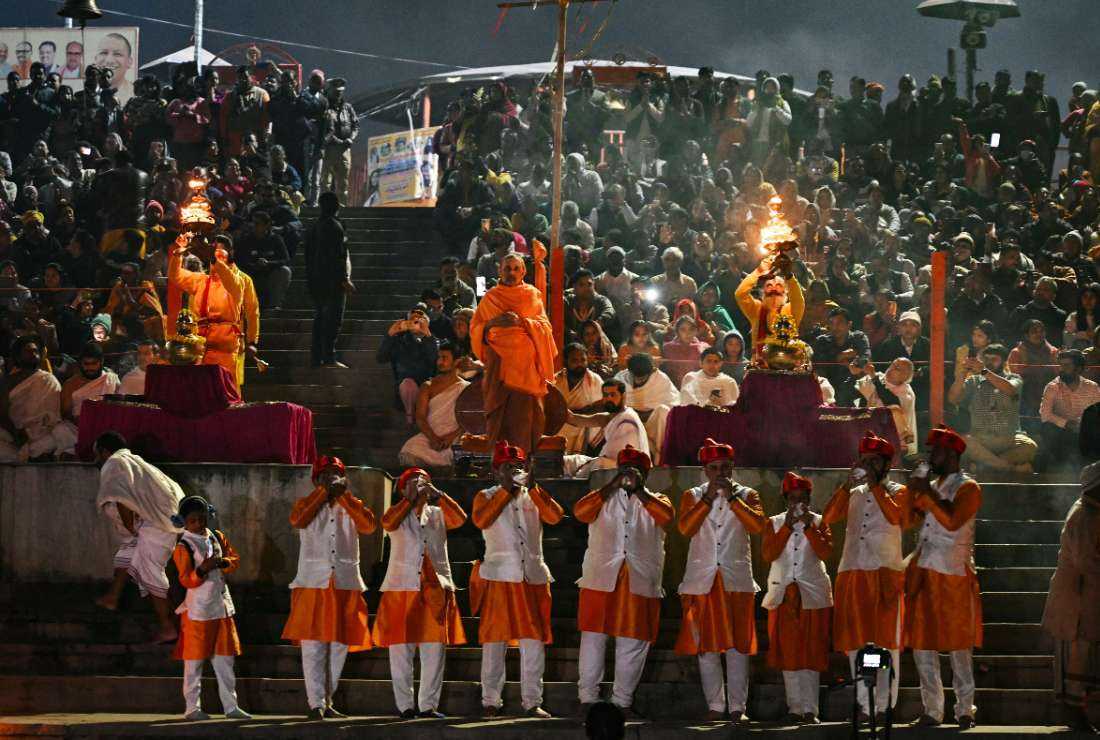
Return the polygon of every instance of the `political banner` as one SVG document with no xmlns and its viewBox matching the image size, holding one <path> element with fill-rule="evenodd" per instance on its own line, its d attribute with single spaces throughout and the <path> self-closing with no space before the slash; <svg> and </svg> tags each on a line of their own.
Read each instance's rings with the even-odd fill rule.
<svg viewBox="0 0 1100 740">
<path fill-rule="evenodd" d="M 22 85 L 29 84 L 31 65 L 36 62 L 43 64 L 47 74 L 56 73 L 60 75 L 62 85 L 67 85 L 76 92 L 82 89 L 84 69 L 91 64 L 112 71 L 111 87 L 116 90 L 116 98 L 123 106 L 133 95 L 133 83 L 139 68 L 139 29 L 135 27 L 98 27 L 85 29 L 58 27 L 0 27 L 0 78 L 6 79 L 13 70 L 20 75 Z"/>
<path fill-rule="evenodd" d="M 379 206 L 404 201 L 435 199 L 436 195 L 438 174 L 438 155 L 432 150 L 434 134 L 439 127 L 429 127 L 372 137 L 368 141 L 367 189 L 365 202 L 366 206 Z"/>
</svg>

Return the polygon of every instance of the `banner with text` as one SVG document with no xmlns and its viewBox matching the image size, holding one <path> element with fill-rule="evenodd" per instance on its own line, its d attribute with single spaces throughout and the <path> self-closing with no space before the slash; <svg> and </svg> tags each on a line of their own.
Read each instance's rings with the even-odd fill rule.
<svg viewBox="0 0 1100 740">
<path fill-rule="evenodd" d="M 378 206 L 404 201 L 432 199 L 436 197 L 438 174 L 438 156 L 433 150 L 433 136 L 439 127 L 428 127 L 372 137 L 368 141 L 368 158 L 365 206 Z"/>
<path fill-rule="evenodd" d="M 2 27 L 0 31 L 0 78 L 5 79 L 11 71 L 18 72 L 24 86 L 29 83 L 30 67 L 35 61 L 43 64 L 47 74 L 56 73 L 61 76 L 61 84 L 70 86 L 74 92 L 82 90 L 84 69 L 89 64 L 112 71 L 111 87 L 116 90 L 116 98 L 123 106 L 133 95 L 133 83 L 139 68 L 139 29 L 135 27 L 98 27 L 85 29 L 58 27 Z"/>
</svg>

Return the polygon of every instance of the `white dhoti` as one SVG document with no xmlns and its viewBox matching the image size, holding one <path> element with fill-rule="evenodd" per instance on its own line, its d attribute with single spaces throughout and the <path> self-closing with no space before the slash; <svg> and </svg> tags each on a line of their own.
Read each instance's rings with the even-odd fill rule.
<svg viewBox="0 0 1100 740">
<path fill-rule="evenodd" d="M 599 457 L 591 457 L 578 454 L 565 456 L 563 463 L 564 473 L 567 477 L 578 478 L 588 478 L 594 470 L 617 468 L 618 454 L 628 445 L 645 454 L 650 454 L 651 448 L 645 426 L 634 409 L 626 408 L 613 417 L 601 431 L 604 437 L 604 443 Z"/>
<path fill-rule="evenodd" d="M 427 423 L 438 436 L 446 436 L 455 433 L 459 428 L 454 412 L 456 401 L 463 390 L 469 385 L 468 381 L 460 378 L 457 382 L 432 397 L 429 403 Z M 433 449 L 428 438 L 424 433 L 419 433 L 405 442 L 398 454 L 399 461 L 403 466 L 445 467 L 453 464 L 453 451 L 451 447 L 440 450 Z"/>
<path fill-rule="evenodd" d="M 68 442 L 68 434 L 61 428 L 60 397 L 61 385 L 52 374 L 38 369 L 8 392 L 8 415 L 16 429 L 22 430 L 28 439 L 23 445 L 16 445 L 15 441 L 7 431 L 0 429 L 0 462 L 25 462 L 29 459 L 64 450 Z M 75 436 L 72 441 L 75 446 Z"/>
<path fill-rule="evenodd" d="M 650 645 L 647 641 L 618 636 L 614 638 L 615 644 L 614 679 L 611 702 L 622 708 L 632 706 L 634 693 L 641 679 Z M 579 699 L 581 703 L 594 703 L 600 700 L 599 689 L 604 677 L 606 647 L 609 636 L 602 633 L 583 631 L 581 635 L 579 662 Z"/>
<path fill-rule="evenodd" d="M 529 639 L 519 639 L 520 665 L 521 698 L 523 709 L 527 710 L 543 705 L 543 676 L 545 665 L 545 645 L 541 640 Z M 482 644 L 482 663 L 481 670 L 482 706 L 501 707 L 503 703 L 502 694 L 505 681 L 505 659 L 507 642 L 492 642 Z"/>
<path fill-rule="evenodd" d="M 348 645 L 336 642 L 323 642 L 311 640 L 302 640 L 300 644 L 304 679 L 309 709 L 325 709 L 332 706 L 332 698 L 337 688 L 348 653 Z"/>
<path fill-rule="evenodd" d="M 727 701 L 729 712 L 744 712 L 747 704 L 748 690 L 748 670 L 749 656 L 741 653 L 733 648 L 725 651 L 726 670 L 724 676 L 720 653 L 699 653 L 698 658 L 701 681 L 704 697 L 710 710 L 720 712 L 727 711 Z"/>
<path fill-rule="evenodd" d="M 436 711 L 440 701 L 444 669 L 444 645 L 440 643 L 405 643 L 388 646 L 392 685 L 398 712 L 404 712 L 414 708 L 414 658 L 418 647 L 420 654 L 420 680 L 419 695 L 416 704 L 420 712 Z"/>
<path fill-rule="evenodd" d="M 144 522 L 138 527 L 138 533 L 127 570 L 129 574 L 138 586 L 142 596 L 151 595 L 160 598 L 167 598 L 169 583 L 165 570 L 168 562 L 177 543 L 177 533 L 160 530 Z"/>
<path fill-rule="evenodd" d="M 942 723 L 944 716 L 944 692 L 941 674 L 939 652 L 932 650 L 913 650 L 913 657 L 919 676 L 922 701 L 925 714 Z M 975 692 L 975 682 L 973 674 L 972 649 L 952 651 L 949 653 L 952 671 L 952 685 L 956 700 L 954 711 L 955 718 L 970 717 L 974 719 L 977 709 L 974 704 Z"/>
<path fill-rule="evenodd" d="M 808 714 L 818 717 L 819 711 L 820 677 L 818 671 L 808 670 L 799 670 L 795 671 L 783 671 L 783 677 L 788 708 L 789 713 L 802 716 Z"/>
</svg>

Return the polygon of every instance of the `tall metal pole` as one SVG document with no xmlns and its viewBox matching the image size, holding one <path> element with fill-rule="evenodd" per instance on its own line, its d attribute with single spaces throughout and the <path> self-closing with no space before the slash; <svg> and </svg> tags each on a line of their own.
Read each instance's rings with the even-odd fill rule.
<svg viewBox="0 0 1100 740">
<path fill-rule="evenodd" d="M 563 363 L 564 333 L 564 254 L 560 241 L 560 224 L 562 201 L 563 112 L 564 106 L 564 76 L 567 13 L 570 0 L 558 0 L 558 19 L 557 50 L 553 104 L 553 146 L 552 203 L 550 270 L 550 317 L 558 350 L 558 364 Z"/>
<path fill-rule="evenodd" d="M 202 73 L 202 61 L 201 57 L 203 42 L 203 28 L 204 0 L 195 0 L 194 31 L 194 59 L 198 73 Z"/>
<path fill-rule="evenodd" d="M 976 49 L 966 49 L 966 92 L 968 101 L 972 104 L 974 100 L 974 77 L 977 64 Z"/>
</svg>

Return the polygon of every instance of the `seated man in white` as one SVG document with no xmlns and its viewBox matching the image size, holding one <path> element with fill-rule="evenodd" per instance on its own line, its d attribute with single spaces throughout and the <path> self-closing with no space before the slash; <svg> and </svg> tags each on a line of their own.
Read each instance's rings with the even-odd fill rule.
<svg viewBox="0 0 1100 740">
<path fill-rule="evenodd" d="M 398 458 L 402 465 L 413 467 L 446 467 L 453 463 L 453 443 L 462 433 L 454 414 L 456 401 L 469 382 L 461 377 L 456 363 L 454 347 L 448 342 L 444 342 L 439 346 L 436 364 L 438 374 L 423 384 L 417 399 L 415 414 L 415 419 L 420 432 L 405 443 L 399 452 Z"/>
<path fill-rule="evenodd" d="M 78 436 L 78 424 L 83 402 L 100 400 L 106 395 L 117 393 L 120 385 L 120 380 L 113 370 L 104 366 L 104 353 L 101 345 L 95 341 L 90 341 L 85 344 L 78 359 L 77 372 L 62 385 L 60 397 L 61 412 L 63 420 L 54 433 L 62 435 L 59 439 L 59 452 L 65 456 L 75 455 L 75 448 Z"/>
<path fill-rule="evenodd" d="M 67 444 L 67 437 L 64 433 L 54 436 L 61 422 L 60 405 L 61 384 L 52 374 L 41 369 L 41 340 L 34 334 L 19 337 L 12 344 L 10 356 L 13 366 L 12 370 L 0 379 L 0 462 L 23 462 L 48 455 L 63 449 Z"/>
<path fill-rule="evenodd" d="M 585 347 L 577 342 L 565 347 L 565 367 L 557 373 L 554 383 L 565 399 L 568 409 L 572 412 L 585 414 L 602 409 L 602 377 L 587 368 L 587 352 Z M 596 441 L 597 432 L 567 422 L 558 433 L 565 438 L 565 454 L 583 453 L 590 442 Z"/>
<path fill-rule="evenodd" d="M 725 356 L 715 347 L 709 347 L 701 353 L 699 370 L 686 373 L 681 384 L 681 401 L 683 405 L 712 406 L 722 407 L 734 404 L 738 398 L 739 390 L 736 380 L 721 371 Z"/>
<path fill-rule="evenodd" d="M 570 410 L 567 418 L 569 423 L 577 427 L 601 429 L 604 442 L 598 457 L 591 457 L 581 454 L 567 454 L 563 460 L 566 477 L 587 478 L 593 469 L 609 469 L 618 467 L 618 454 L 628 446 L 648 455 L 650 447 L 645 427 L 637 412 L 625 404 L 626 387 L 623 381 L 613 378 L 602 382 L 602 413 L 578 414 Z"/>
<path fill-rule="evenodd" d="M 660 369 L 655 368 L 652 355 L 639 353 L 634 355 L 628 360 L 627 369 L 613 376 L 625 384 L 625 404 L 636 411 L 644 422 L 649 442 L 650 455 L 655 464 L 660 464 L 660 449 L 663 439 L 668 414 L 671 408 L 681 403 L 681 396 L 671 379 Z"/>
<path fill-rule="evenodd" d="M 144 395 L 145 391 L 146 371 L 149 366 L 156 363 L 159 358 L 160 346 L 155 340 L 145 339 L 138 344 L 137 351 L 138 366 L 127 373 L 122 378 L 119 393 L 126 395 Z"/>
<path fill-rule="evenodd" d="M 872 364 L 868 362 L 863 369 L 863 374 L 856 382 L 856 388 L 864 398 L 868 408 L 888 407 L 891 411 L 900 440 L 905 450 L 905 456 L 912 456 L 918 453 L 917 434 L 917 424 L 915 406 L 915 394 L 911 386 L 914 370 L 914 363 L 909 358 L 901 357 L 894 360 L 883 373 L 876 372 Z"/>
</svg>

